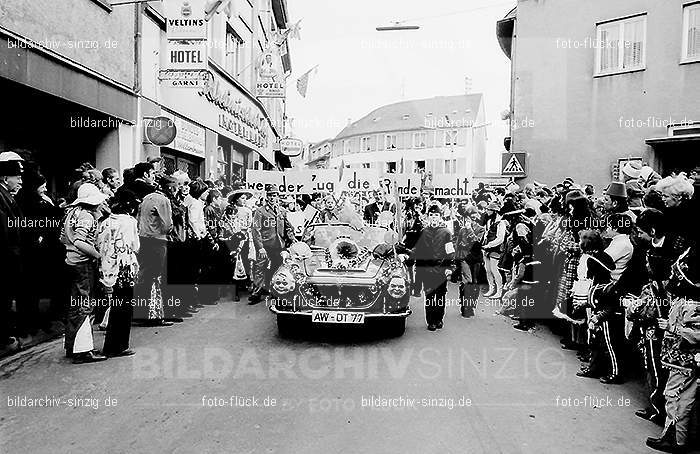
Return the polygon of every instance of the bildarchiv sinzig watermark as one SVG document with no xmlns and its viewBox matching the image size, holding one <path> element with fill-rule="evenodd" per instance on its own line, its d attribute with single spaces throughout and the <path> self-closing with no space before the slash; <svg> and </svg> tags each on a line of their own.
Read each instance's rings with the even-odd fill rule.
<svg viewBox="0 0 700 454">
<path fill-rule="evenodd" d="M 96 50 L 101 48 L 114 49 L 118 47 L 119 43 L 118 41 L 110 39 L 105 40 L 102 42 L 98 40 L 79 40 L 63 39 L 55 37 L 47 37 L 40 40 L 21 39 L 23 40 L 13 39 L 8 39 L 8 49 L 48 49 L 56 51 L 65 49 L 86 50 Z"/>
</svg>

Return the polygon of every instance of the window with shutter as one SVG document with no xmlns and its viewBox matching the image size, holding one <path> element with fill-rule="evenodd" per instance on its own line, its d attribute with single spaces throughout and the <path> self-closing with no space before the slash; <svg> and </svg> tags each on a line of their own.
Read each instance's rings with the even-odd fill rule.
<svg viewBox="0 0 700 454">
<path fill-rule="evenodd" d="M 596 75 L 602 75 L 645 68 L 646 34 L 646 14 L 620 20 L 598 24 L 597 31 L 598 44 L 596 48 Z"/>
<path fill-rule="evenodd" d="M 683 61 L 700 61 L 700 3 L 684 6 L 684 15 L 683 22 L 684 26 L 683 31 Z"/>
<path fill-rule="evenodd" d="M 623 69 L 629 69 L 638 68 L 643 65 L 644 37 L 644 19 L 637 19 L 639 20 L 628 22 L 623 24 L 624 34 L 624 43 L 623 50 L 624 54 L 623 63 Z"/>
<path fill-rule="evenodd" d="M 600 61 L 599 72 L 605 72 L 617 69 L 618 65 L 619 29 L 619 25 L 613 25 L 611 26 L 603 27 L 600 32 Z"/>
</svg>

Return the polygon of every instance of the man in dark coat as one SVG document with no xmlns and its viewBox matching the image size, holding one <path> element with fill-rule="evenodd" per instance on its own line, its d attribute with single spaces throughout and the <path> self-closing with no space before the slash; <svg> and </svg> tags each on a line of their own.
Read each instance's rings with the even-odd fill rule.
<svg viewBox="0 0 700 454">
<path fill-rule="evenodd" d="M 272 184 L 267 186 L 267 202 L 255 211 L 253 218 L 252 237 L 257 257 L 253 269 L 253 291 L 249 298 L 249 304 L 257 304 L 262 300 L 262 296 L 268 293 L 267 289 L 271 282 L 272 277 L 282 263 L 282 252 L 295 238 L 293 228 L 287 219 L 286 212 L 280 205 L 279 194 Z"/>
<path fill-rule="evenodd" d="M 22 183 L 22 165 L 21 158 L 14 152 L 0 153 L 0 305 L 0 351 L 4 353 L 18 349 L 19 345 L 16 339 L 11 336 L 10 315 L 12 302 L 19 294 L 18 284 L 21 276 L 20 266 L 21 262 L 21 240 L 19 222 L 22 217 L 22 213 L 14 197 L 21 187 Z"/>
<path fill-rule="evenodd" d="M 387 201 L 382 191 L 377 189 L 374 193 L 374 202 L 367 205 L 364 210 L 364 220 L 369 224 L 377 224 L 378 220 L 379 214 L 384 211 L 390 211 L 395 214 L 397 208 L 392 204 Z"/>
<path fill-rule="evenodd" d="M 157 173 L 152 163 L 142 162 L 134 166 L 132 175 L 134 179 L 127 182 L 125 178 L 124 184 L 117 189 L 117 191 L 124 190 L 129 190 L 136 194 L 137 198 L 143 200 L 145 196 L 156 191 L 157 187 L 156 183 Z"/>
<path fill-rule="evenodd" d="M 447 281 L 454 271 L 455 250 L 449 230 L 445 227 L 442 220 L 441 211 L 438 206 L 432 205 L 428 211 L 428 226 L 423 229 L 416 245 L 413 249 L 416 261 L 416 270 L 417 280 L 422 281 L 425 292 L 425 302 L 426 320 L 429 330 L 433 331 L 442 328 L 445 309 L 445 297 L 447 290 Z"/>
</svg>

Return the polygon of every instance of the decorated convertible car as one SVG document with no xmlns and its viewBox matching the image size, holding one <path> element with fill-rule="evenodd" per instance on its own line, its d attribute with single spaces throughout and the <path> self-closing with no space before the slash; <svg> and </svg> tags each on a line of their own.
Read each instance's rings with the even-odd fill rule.
<svg viewBox="0 0 700 454">
<path fill-rule="evenodd" d="M 284 262 L 274 275 L 271 284 L 270 310 L 277 315 L 278 328 L 281 336 L 289 335 L 298 323 L 359 325 L 368 324 L 375 325 L 389 336 L 399 336 L 404 333 L 406 316 L 410 315 L 408 274 L 401 258 L 396 252 L 397 233 L 386 227 L 376 226 L 365 226 L 359 227 L 344 223 L 314 224 L 307 227 L 307 241 L 294 244 Z"/>
</svg>

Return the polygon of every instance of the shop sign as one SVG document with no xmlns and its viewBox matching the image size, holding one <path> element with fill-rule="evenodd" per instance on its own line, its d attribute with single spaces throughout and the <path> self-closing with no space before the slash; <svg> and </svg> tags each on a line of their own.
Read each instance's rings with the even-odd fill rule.
<svg viewBox="0 0 700 454">
<path fill-rule="evenodd" d="M 205 18 L 205 10 L 207 0 L 164 0 L 164 10 L 166 18 L 166 32 L 168 40 L 207 40 L 207 24 Z"/>
<path fill-rule="evenodd" d="M 166 146 L 172 143 L 177 134 L 177 129 L 172 119 L 164 116 L 160 116 L 158 117 L 145 119 L 146 127 L 146 137 L 153 145 L 160 146 Z"/>
<path fill-rule="evenodd" d="M 252 106 L 244 104 L 243 99 L 239 97 L 235 99 L 230 90 L 226 90 L 218 78 L 209 81 L 206 87 L 197 93 L 220 109 L 218 117 L 218 126 L 236 136 L 246 140 L 252 144 L 262 149 L 268 148 L 268 131 L 266 119 L 258 113 L 258 108 L 254 109 Z M 273 158 L 270 162 L 275 162 Z"/>
<path fill-rule="evenodd" d="M 176 116 L 174 119 L 174 123 L 176 127 L 177 133 L 172 145 L 170 146 L 174 149 L 203 158 L 205 157 L 205 152 L 206 132 L 205 128 L 199 126 L 182 118 Z"/>
<path fill-rule="evenodd" d="M 205 88 L 208 82 L 213 76 L 210 71 L 206 70 L 159 70 L 159 80 L 166 86 L 172 88 Z"/>
<path fill-rule="evenodd" d="M 256 84 L 256 96 L 259 98 L 286 98 L 286 86 L 284 81 L 275 82 L 271 81 L 257 81 Z"/>
<path fill-rule="evenodd" d="M 295 157 L 300 155 L 303 149 L 303 141 L 299 139 L 291 138 L 285 138 L 280 141 L 280 152 L 284 155 L 290 157 Z"/>
<path fill-rule="evenodd" d="M 208 49 L 205 41 L 168 41 L 166 55 L 166 69 L 173 70 L 207 70 L 208 66 Z"/>
<path fill-rule="evenodd" d="M 433 175 L 431 183 L 435 198 L 467 198 L 470 196 L 469 179 L 466 177 L 458 175 L 450 175 L 442 174 L 440 175 Z"/>
<path fill-rule="evenodd" d="M 256 89 L 255 93 L 258 98 L 284 98 L 286 93 L 285 80 L 283 72 L 279 67 L 279 58 L 270 50 L 266 50 L 260 57 L 257 68 L 257 74 Z"/>
</svg>

